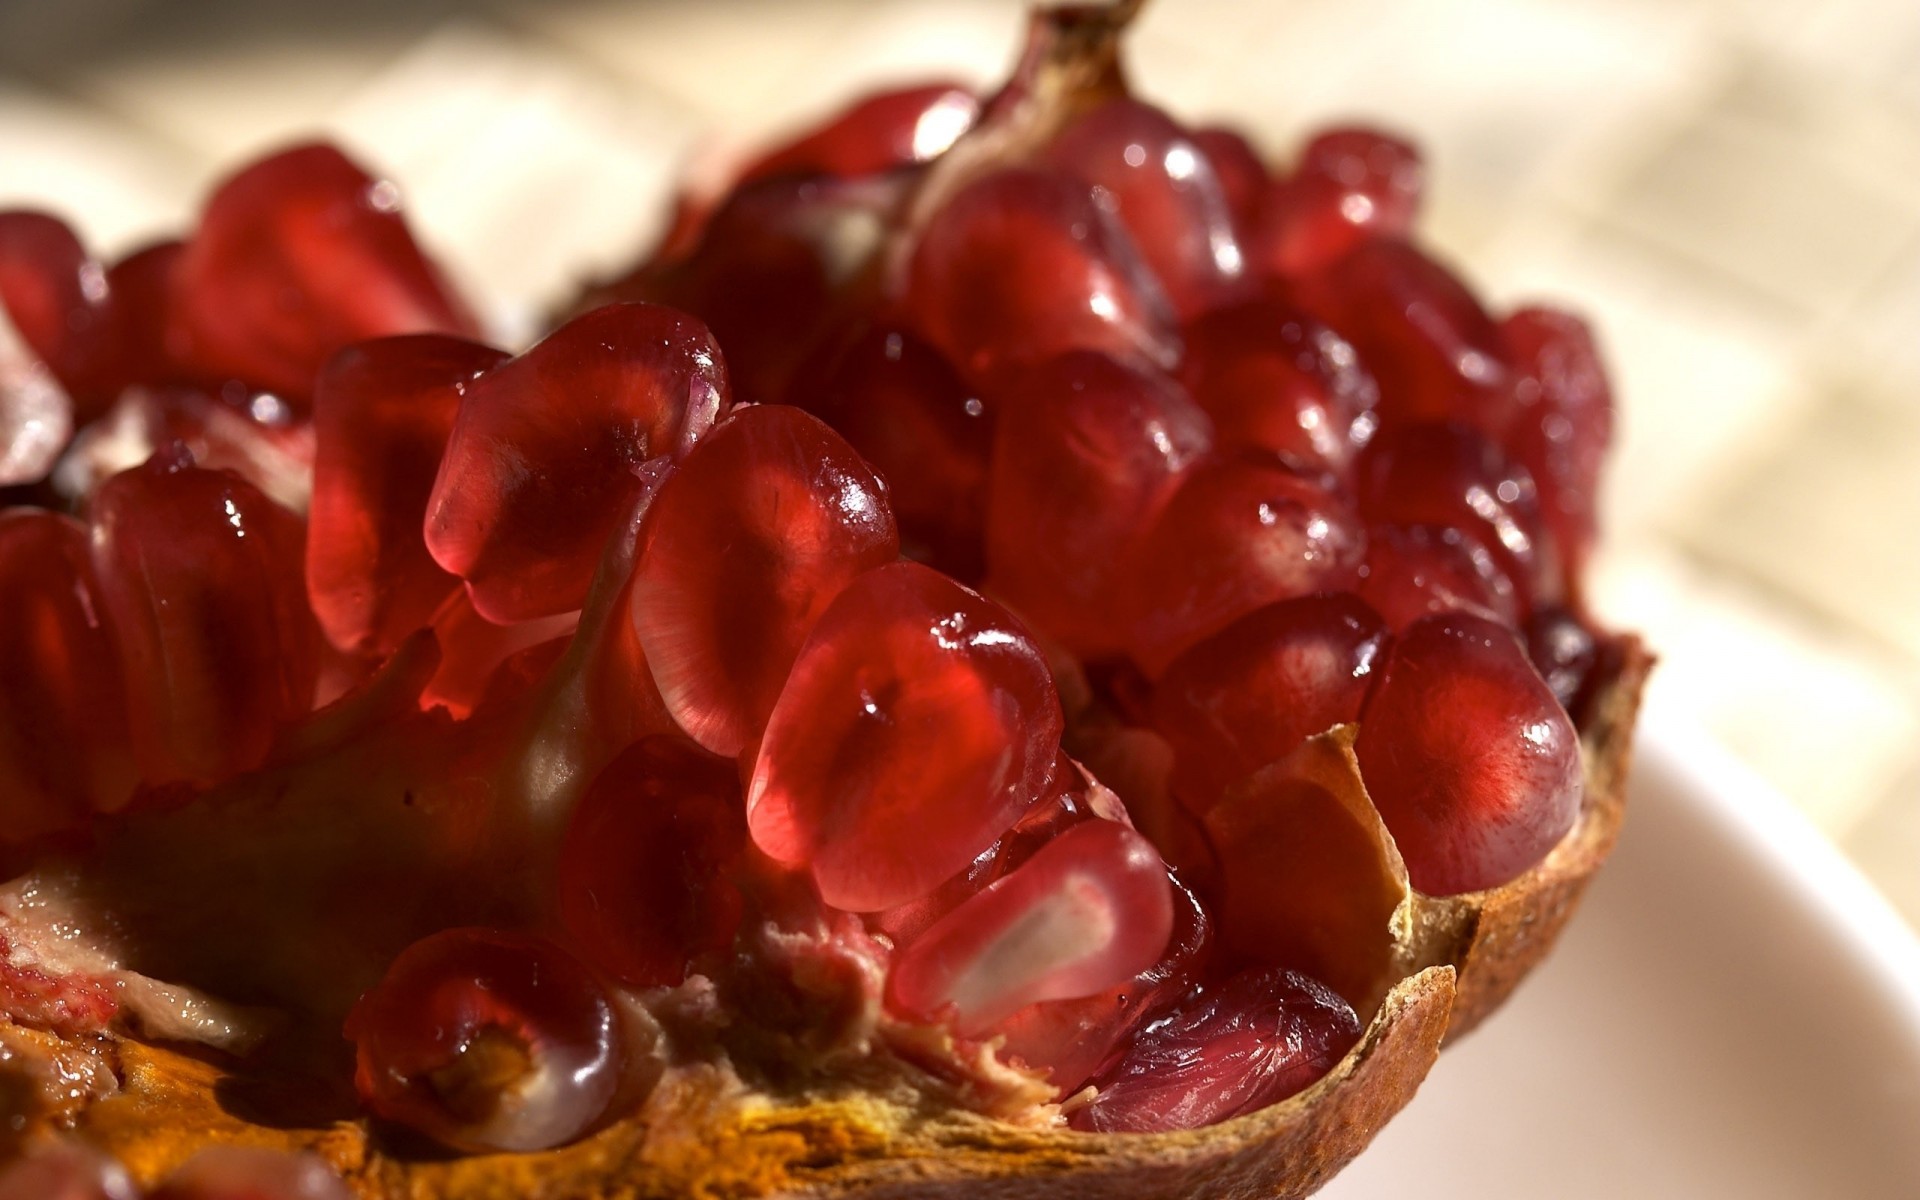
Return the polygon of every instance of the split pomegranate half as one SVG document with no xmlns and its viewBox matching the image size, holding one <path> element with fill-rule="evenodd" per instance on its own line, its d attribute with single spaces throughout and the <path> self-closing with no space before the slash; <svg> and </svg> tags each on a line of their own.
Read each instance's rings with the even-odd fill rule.
<svg viewBox="0 0 1920 1200">
<path fill-rule="evenodd" d="M 1411 145 L 1364 127 L 1325 131 L 1277 170 L 1228 129 L 1193 129 L 1128 92 L 1118 59 L 1125 6 L 1041 9 L 1012 81 L 990 97 L 941 83 L 872 96 L 748 164 L 723 196 L 686 198 L 660 248 L 518 354 L 490 345 L 401 217 L 396 190 L 325 145 L 276 153 L 228 179 L 182 239 L 103 265 L 54 217 L 0 213 L 0 856 L 15 877 L 0 901 L 0 1198 L 832 1196 L 1302 1196 L 1329 1178 L 1412 1094 L 1441 1045 L 1493 1010 L 1548 946 L 1612 843 L 1645 652 L 1597 624 L 1582 588 L 1612 401 L 1591 333 L 1543 307 L 1495 314 L 1414 239 L 1422 166 Z"/>
</svg>

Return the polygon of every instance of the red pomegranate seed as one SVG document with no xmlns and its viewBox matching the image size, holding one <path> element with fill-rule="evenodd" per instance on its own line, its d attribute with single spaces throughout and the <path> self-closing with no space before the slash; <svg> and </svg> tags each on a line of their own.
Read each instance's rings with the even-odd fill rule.
<svg viewBox="0 0 1920 1200">
<path fill-rule="evenodd" d="M 1480 540 L 1456 528 L 1426 525 L 1376 525 L 1369 530 L 1367 557 L 1356 592 L 1385 618 L 1389 628 L 1399 630 L 1426 615 L 1459 610 L 1512 626 L 1519 620 L 1519 605 L 1512 582 Z"/>
<path fill-rule="evenodd" d="M 139 1200 L 140 1192 L 124 1168 L 114 1161 L 74 1142 L 49 1142 L 35 1146 L 0 1172 L 0 1200 Z"/>
<path fill-rule="evenodd" d="M 983 852 L 1042 796 L 1057 753 L 1064 717 L 1041 653 L 1009 615 L 980 596 L 918 564 L 899 563 L 867 572 L 847 587 L 821 617 L 800 652 L 761 742 L 747 798 L 748 825 L 758 847 L 779 862 L 806 866 L 826 903 L 849 911 L 876 912 L 924 896 Z"/>
<path fill-rule="evenodd" d="M 379 983 L 359 999 L 346 1023 L 345 1034 L 356 1046 L 355 1088 L 367 1109 L 454 1148 L 476 1153 L 547 1149 L 579 1138 L 603 1117 L 618 1084 L 623 1062 L 618 1017 L 604 988 L 569 954 L 540 938 L 483 929 L 455 928 L 425 938 L 402 952 Z"/>
<path fill-rule="evenodd" d="M 1411 145 L 1384 133 L 1364 128 L 1328 129 L 1308 143 L 1293 173 L 1276 184 L 1267 198 L 1262 259 L 1267 271 L 1292 278 L 1323 268 L 1372 237 L 1403 237 L 1411 230 L 1421 197 L 1423 171 L 1418 153 Z"/>
<path fill-rule="evenodd" d="M 1042 156 L 1049 165 L 1096 188 L 1096 202 L 1111 208 L 1180 316 L 1189 318 L 1249 293 L 1254 283 L 1238 239 L 1225 188 L 1212 163 L 1190 134 L 1154 106 L 1129 98 L 1109 101 L 1080 117 L 1055 137 Z"/>
<path fill-rule="evenodd" d="M 1513 420 L 1514 386 L 1499 329 L 1467 288 L 1444 267 L 1402 240 L 1382 238 L 1367 240 L 1354 251 L 1302 284 L 1301 295 L 1307 306 L 1351 342 L 1380 385 L 1380 418 L 1390 426 L 1426 421 L 1461 420 L 1497 438 Z"/>
<path fill-rule="evenodd" d="M 438 565 L 465 580 L 479 613 L 503 624 L 579 609 L 607 538 L 645 488 L 639 468 L 656 456 L 682 457 L 724 411 L 728 397 L 725 370 L 713 338 L 697 320 L 653 304 L 618 304 L 600 308 L 570 321 L 527 352 L 468 383 L 426 510 L 425 543 Z"/>
<path fill-rule="evenodd" d="M 995 450 L 990 472 L 986 554 L 990 588 L 1067 648 L 1089 658 L 1117 652 L 1123 630 L 1114 596 L 1116 578 L 1148 526 L 1174 492 L 1188 466 L 1208 450 L 1212 433 L 1206 416 L 1166 377 L 1093 352 L 1074 352 L 1024 374 L 1018 385 L 998 398 Z"/>
<path fill-rule="evenodd" d="M 907 305 L 916 327 L 964 373 L 977 382 L 1041 362 L 1071 349 L 1090 349 L 1167 365 L 1175 355 L 1171 315 L 1164 297 L 1119 221 L 1097 203 L 1090 187 L 1059 174 L 1014 167 L 980 177 L 949 198 L 920 231 L 909 263 Z"/>
<path fill-rule="evenodd" d="M 1375 995 L 1393 955 L 1393 917 L 1404 896 L 1404 885 L 1378 835 L 1377 822 L 1336 751 L 1313 746 L 1234 784 L 1205 815 L 1206 830 L 1219 858 L 1213 891 L 1220 949 L 1232 964 L 1296 968 L 1354 999 Z M 1331 782 L 1326 775 L 1333 763 L 1340 776 Z"/>
<path fill-rule="evenodd" d="M 1371 444 L 1362 459 L 1357 487 L 1361 513 L 1373 524 L 1423 525 L 1457 530 L 1492 553 L 1495 567 L 1513 584 L 1519 609 L 1556 594 L 1559 576 L 1551 545 L 1542 539 L 1543 523 L 1533 479 L 1525 468 L 1511 461 L 1492 443 L 1462 423 L 1390 427 Z"/>
<path fill-rule="evenodd" d="M 1571 714 L 1578 714 L 1599 651 L 1595 632 L 1571 612 L 1561 608 L 1550 607 L 1537 610 L 1527 622 L 1526 632 L 1529 657 L 1560 703 Z"/>
<path fill-rule="evenodd" d="M 1351 585 L 1365 550 L 1361 525 L 1340 494 L 1276 462 L 1237 458 L 1205 464 L 1193 470 L 1157 516 L 1132 567 L 1130 654 L 1151 675 L 1158 675 L 1176 655 L 1246 614 L 1275 601 Z"/>
<path fill-rule="evenodd" d="M 1540 861 L 1574 824 L 1582 796 L 1582 770 L 1577 734 L 1562 707 L 1531 665 L 1512 631 L 1466 614 L 1446 614 L 1422 619 L 1400 635 L 1378 677 L 1363 713 L 1356 750 L 1368 791 L 1404 857 L 1413 885 L 1430 894 L 1446 896 L 1505 883 Z"/>
<path fill-rule="evenodd" d="M 661 487 L 643 532 L 645 544 L 634 578 L 630 610 L 639 641 L 667 707 L 687 734 L 714 753 L 735 756 L 763 730 L 802 643 L 827 604 L 857 575 L 898 558 L 899 543 L 884 484 L 849 445 L 817 418 L 789 406 L 750 406 L 716 427 Z"/>
<path fill-rule="evenodd" d="M 1153 1132 L 1200 1128 L 1265 1108 L 1308 1087 L 1339 1062 L 1358 1040 L 1361 1027 L 1351 1007 L 1328 988 L 1295 972 L 1271 968 L 1242 973 L 1221 984 L 1203 987 L 1173 1014 L 1149 1025 L 1120 1060 L 1097 1077 L 1098 1097 L 1069 1117 L 1072 1127 L 1089 1132 Z"/>
<path fill-rule="evenodd" d="M 1308 737 L 1357 719 L 1376 664 L 1388 641 L 1379 615 L 1351 593 L 1333 593 L 1279 602 L 1252 612 L 1174 659 L 1154 688 L 1151 723 L 1172 745 L 1175 756 L 1175 791 L 1194 812 L 1205 812 L 1231 784 L 1263 766 L 1283 758 Z"/>
<path fill-rule="evenodd" d="M 114 263 L 107 271 L 108 284 L 119 317 L 122 361 L 127 382 L 152 384 L 186 382 L 194 375 L 184 360 L 188 352 L 177 311 L 178 286 L 176 281 L 185 243 L 167 239 L 143 247 Z"/>
<path fill-rule="evenodd" d="M 326 367 L 316 384 L 313 417 L 316 440 L 307 550 L 307 585 L 315 614 L 332 644 L 346 652 L 384 655 L 428 622 L 458 581 L 440 569 L 428 553 L 420 533 L 434 479 L 467 383 L 507 357 L 475 342 L 426 333 L 364 342 L 339 353 Z"/>
<path fill-rule="evenodd" d="M 809 133 L 758 158 L 740 174 L 739 184 L 785 175 L 863 176 L 936 158 L 972 125 L 979 112 L 979 101 L 967 89 L 955 83 L 932 83 L 874 93 L 856 101 Z"/>
<path fill-rule="evenodd" d="M 993 1028 L 994 1035 L 1003 1039 L 1001 1055 L 1047 1071 L 1063 1097 L 1079 1089 L 1137 1027 L 1187 994 L 1198 978 L 1212 947 L 1212 921 L 1194 891 L 1170 874 L 1173 923 L 1166 950 L 1156 962 L 1128 980 L 1094 996 L 1037 1003 L 1016 1011 Z"/>
<path fill-rule="evenodd" d="M 334 1169 L 318 1156 L 307 1153 L 288 1153 L 260 1146 L 220 1145 L 200 1151 L 171 1173 L 147 1200 L 352 1200 L 352 1194 Z"/>
<path fill-rule="evenodd" d="M 44 510 L 0 509 L 0 678 L 7 683 L 0 695 L 0 843 L 20 842 L 77 825 L 92 811 L 117 809 L 126 801 L 135 782 L 126 726 L 122 685 L 93 580 L 85 527 L 73 519 Z"/>
<path fill-rule="evenodd" d="M 1192 139 L 1214 168 L 1240 236 L 1243 249 L 1247 247 L 1259 225 L 1261 209 L 1270 181 L 1262 158 L 1250 142 L 1240 133 L 1226 127 L 1203 127 L 1192 132 Z"/>
<path fill-rule="evenodd" d="M 73 402 L 78 422 L 89 420 L 108 407 L 125 381 L 121 347 L 121 322 L 105 270 L 87 251 L 65 223 L 50 215 L 29 211 L 0 211 L 0 318 L 10 321 L 28 348 L 49 368 Z"/>
<path fill-rule="evenodd" d="M 1349 344 L 1329 329 L 1285 303 L 1266 300 L 1213 312 L 1187 328 L 1182 378 L 1193 397 L 1211 416 L 1221 448 L 1265 450 L 1301 469 L 1346 474 L 1356 454 L 1372 436 L 1379 389 Z"/>
<path fill-rule="evenodd" d="M 232 472 L 201 469 L 176 448 L 101 483 L 89 498 L 93 564 L 104 611 L 109 617 L 129 698 L 129 720 L 136 760 L 147 782 L 211 782 L 261 763 L 280 729 L 311 709 L 317 665 L 317 634 L 306 606 L 300 521 Z"/>
<path fill-rule="evenodd" d="M 1600 471 L 1612 432 L 1612 393 L 1591 332 L 1578 317 L 1545 308 L 1526 308 L 1512 314 L 1501 325 L 1502 338 L 1520 376 L 1516 391 L 1520 412 L 1505 442 L 1513 458 L 1528 470 L 1540 489 L 1540 502 L 1546 528 L 1552 533 L 1564 568 L 1568 595 L 1578 595 L 1577 585 L 1596 534 L 1596 500 Z"/>
<path fill-rule="evenodd" d="M 1029 1003 L 1098 995 L 1143 971 L 1163 956 L 1172 930 L 1173 906 L 1164 863 L 1145 838 L 1117 822 L 1092 821 L 1077 825 L 1051 841 L 1023 865 L 968 900 L 933 925 L 896 958 L 888 982 L 888 999 L 898 1010 L 925 1018 L 948 1015 L 962 1033 L 980 1033 Z"/>
<path fill-rule="evenodd" d="M 799 373 L 787 401 L 816 414 L 841 434 L 888 481 L 891 504 L 908 555 L 965 581 L 980 577 L 987 474 L 993 436 L 991 416 L 976 392 L 965 385 L 935 350 L 909 332 L 885 325 L 866 326 L 836 344 L 819 367 Z"/>
<path fill-rule="evenodd" d="M 746 837 L 738 773 L 733 763 L 709 757 L 680 739 L 655 735 L 633 745 L 599 773 L 573 815 L 562 848 L 558 871 L 558 912 L 574 945 L 591 964 L 631 986 L 675 986 L 685 980 L 691 962 L 700 955 L 725 950 L 731 943 L 743 909 L 742 895 L 728 873 L 745 849 Z"/>
<path fill-rule="evenodd" d="M 474 322 L 414 241 L 400 213 L 393 184 L 375 179 L 331 146 L 317 143 L 294 147 L 257 161 L 224 181 L 213 193 L 179 261 L 176 278 L 178 313 L 194 366 L 205 372 L 228 375 L 273 391 L 297 408 L 303 407 L 321 367 L 334 351 L 358 340 L 410 332 L 474 333 Z"/>
</svg>

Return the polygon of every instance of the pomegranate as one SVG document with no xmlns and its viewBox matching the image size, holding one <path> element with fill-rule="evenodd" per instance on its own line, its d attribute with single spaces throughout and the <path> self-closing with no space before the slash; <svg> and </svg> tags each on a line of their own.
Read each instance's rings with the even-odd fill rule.
<svg viewBox="0 0 1920 1200">
<path fill-rule="evenodd" d="M 661 245 L 516 356 L 490 347 L 398 214 L 395 188 L 324 145 L 294 147 L 236 171 L 184 235 L 107 265 L 53 216 L 0 213 L 0 481 L 21 504 L 0 512 L 0 855 L 17 877 L 0 888 L 0 1195 L 198 1200 L 536 1196 L 1304 1196 L 1410 1099 L 1442 1045 L 1491 1013 L 1549 945 L 1612 844 L 1645 651 L 1599 624 L 1581 588 L 1613 402 L 1592 333 L 1553 309 L 1491 310 L 1418 242 L 1419 155 L 1384 131 L 1332 129 L 1278 171 L 1230 128 L 1192 128 L 1130 93 L 1119 60 L 1129 4 L 1040 9 L 1012 80 L 987 96 L 938 82 L 870 96 L 750 161 L 720 195 L 686 194 Z"/>
</svg>

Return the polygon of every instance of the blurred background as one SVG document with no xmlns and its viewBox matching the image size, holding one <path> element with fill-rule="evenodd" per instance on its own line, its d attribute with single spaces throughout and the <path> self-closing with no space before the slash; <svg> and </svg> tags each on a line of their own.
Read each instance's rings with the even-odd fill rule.
<svg viewBox="0 0 1920 1200">
<path fill-rule="evenodd" d="M 1645 630 L 1662 657 L 1648 719 L 1717 737 L 1800 806 L 1920 923 L 1920 2 L 1877 0 L 1155 0 L 1131 47 L 1137 88 L 1183 118 L 1230 118 L 1279 160 L 1317 123 L 1359 117 L 1392 126 L 1424 146 L 1430 166 L 1426 237 L 1500 308 L 1540 296 L 1584 312 L 1599 326 L 1622 408 L 1595 593 L 1612 622 Z M 209 183 L 241 159 L 294 137 L 323 132 L 401 185 L 417 232 L 512 339 L 583 278 L 627 263 L 657 232 L 674 177 L 823 112 L 861 87 L 937 75 L 985 86 L 1005 71 L 1022 29 L 1019 0 L 0 0 L 0 207 L 28 203 L 61 211 L 109 255 L 184 224 Z"/>
</svg>

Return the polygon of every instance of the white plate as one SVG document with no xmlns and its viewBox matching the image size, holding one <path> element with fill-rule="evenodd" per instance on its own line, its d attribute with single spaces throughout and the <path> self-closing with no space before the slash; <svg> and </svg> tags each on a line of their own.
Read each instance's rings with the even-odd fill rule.
<svg viewBox="0 0 1920 1200">
<path fill-rule="evenodd" d="M 1444 1055 L 1413 1103 L 1322 1196 L 1329 1200 L 1580 1200 L 1586 1198 L 1917 1200 L 1920 1196 L 1920 943 L 1873 889 L 1788 805 L 1702 738 L 1656 731 L 1642 739 L 1622 842 L 1553 956 L 1489 1024 Z"/>
</svg>

